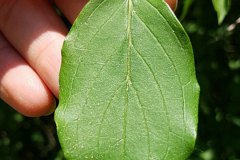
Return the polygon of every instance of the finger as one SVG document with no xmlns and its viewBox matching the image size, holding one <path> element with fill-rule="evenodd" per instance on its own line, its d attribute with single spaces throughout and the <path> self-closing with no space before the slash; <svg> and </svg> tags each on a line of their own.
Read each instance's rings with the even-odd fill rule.
<svg viewBox="0 0 240 160">
<path fill-rule="evenodd" d="M 36 73 L 10 45 L 3 36 L 4 35 L 0 34 L 0 97 L 11 106 L 24 115 L 29 116 L 39 116 L 50 113 L 55 107 L 56 102 L 53 96 L 49 90 L 44 84 Z"/>
<path fill-rule="evenodd" d="M 24 58 L 34 69 L 38 73 L 41 78 L 46 84 L 49 89 L 58 97 L 59 88 L 58 83 L 58 78 L 61 60 L 61 49 L 67 30 L 57 14 L 56 15 L 55 11 L 47 0 L 23 0 L 19 1 L 13 0 L 5 0 L 4 3 L 0 4 L 0 29 L 13 46 L 21 53 Z"/>
<path fill-rule="evenodd" d="M 165 0 L 166 4 L 167 2 L 168 4 L 173 11 L 175 11 L 177 7 L 178 0 Z"/>
<path fill-rule="evenodd" d="M 76 18 L 80 12 L 81 10 L 89 0 L 70 0 L 72 1 L 66 0 L 54 0 L 54 2 L 58 7 L 64 14 L 70 22 L 71 23 L 73 23 Z"/>
</svg>

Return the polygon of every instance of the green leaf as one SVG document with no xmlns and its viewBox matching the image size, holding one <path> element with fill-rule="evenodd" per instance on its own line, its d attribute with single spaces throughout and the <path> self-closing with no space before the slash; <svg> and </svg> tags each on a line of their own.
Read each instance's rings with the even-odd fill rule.
<svg viewBox="0 0 240 160">
<path fill-rule="evenodd" d="M 186 16 L 190 8 L 194 1 L 195 0 L 184 0 L 184 3 L 181 15 L 180 16 L 180 20 L 183 20 Z"/>
<path fill-rule="evenodd" d="M 65 41 L 62 51 L 62 64 L 60 76 L 60 103 L 55 114 L 59 139 L 66 157 L 70 159 L 130 160 L 165 159 L 183 160 L 187 158 L 193 149 L 196 137 L 199 87 L 196 81 L 192 48 L 188 37 L 173 13 L 164 1 L 154 0 L 92 0 L 85 7 L 72 27 L 70 32 Z"/>
<path fill-rule="evenodd" d="M 212 0 L 213 5 L 215 10 L 217 13 L 218 19 L 218 23 L 221 24 L 228 12 L 230 8 L 231 1 L 229 0 Z"/>
</svg>

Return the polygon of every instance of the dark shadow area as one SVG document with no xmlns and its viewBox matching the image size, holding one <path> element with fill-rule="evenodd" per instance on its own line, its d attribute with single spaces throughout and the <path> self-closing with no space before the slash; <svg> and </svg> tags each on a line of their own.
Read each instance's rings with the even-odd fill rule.
<svg viewBox="0 0 240 160">
<path fill-rule="evenodd" d="M 240 159 L 240 78 L 240 1 L 236 0 L 232 0 L 231 8 L 228 14 L 222 24 L 218 25 L 217 16 L 213 8 L 212 1 L 206 0 L 194 0 L 186 16 L 182 21 L 182 23 L 190 38 L 193 46 L 195 57 L 197 75 L 201 90 L 199 109 L 199 118 L 198 135 L 195 152 L 193 154 L 190 159 L 195 160 L 236 160 Z M 180 8 L 177 14 L 181 14 L 181 7 L 184 5 L 180 3 Z"/>
<path fill-rule="evenodd" d="M 63 155 L 56 134 L 56 127 L 53 119 L 53 115 L 47 117 L 35 118 L 28 118 L 21 115 L 15 111 L 10 107 L 0 100 L 0 159 L 3 160 L 64 160 Z"/>
</svg>

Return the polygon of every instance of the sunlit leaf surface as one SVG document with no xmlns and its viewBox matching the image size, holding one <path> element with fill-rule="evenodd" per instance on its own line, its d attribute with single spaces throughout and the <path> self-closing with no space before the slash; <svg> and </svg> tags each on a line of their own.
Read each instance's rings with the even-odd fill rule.
<svg viewBox="0 0 240 160">
<path fill-rule="evenodd" d="M 199 88 L 195 76 L 193 55 L 190 42 L 185 32 L 171 10 L 163 1 L 157 0 L 92 0 L 83 10 L 73 26 L 63 46 L 62 64 L 60 78 L 60 103 L 55 114 L 59 138 L 67 159 L 132 160 L 162 159 L 169 160 L 185 160 L 192 151 L 195 143 L 197 123 L 197 109 Z"/>
</svg>

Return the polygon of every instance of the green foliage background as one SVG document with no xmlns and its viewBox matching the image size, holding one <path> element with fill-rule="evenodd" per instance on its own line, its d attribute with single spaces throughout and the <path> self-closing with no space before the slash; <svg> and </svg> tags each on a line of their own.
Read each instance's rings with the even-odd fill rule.
<svg viewBox="0 0 240 160">
<path fill-rule="evenodd" d="M 180 0 L 178 9 L 175 14 L 181 18 L 182 23 L 189 35 L 193 46 L 195 57 L 196 67 L 198 80 L 201 87 L 201 92 L 199 110 L 199 119 L 198 136 L 195 150 L 190 159 L 193 160 L 236 160 L 240 159 L 240 17 L 240 0 L 232 0 L 230 10 L 222 23 L 218 24 L 217 15 L 210 0 Z M 31 118 L 23 117 L 1 101 L 0 102 L 0 160 L 36 160 L 41 159 L 48 160 L 63 160 L 64 158 L 56 134 L 55 125 L 53 119 L 53 115 L 47 117 L 35 118 Z M 185 16 L 181 16 L 184 9 L 188 4 L 190 9 L 186 9 Z"/>
</svg>

